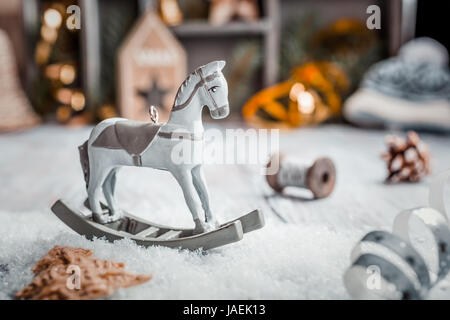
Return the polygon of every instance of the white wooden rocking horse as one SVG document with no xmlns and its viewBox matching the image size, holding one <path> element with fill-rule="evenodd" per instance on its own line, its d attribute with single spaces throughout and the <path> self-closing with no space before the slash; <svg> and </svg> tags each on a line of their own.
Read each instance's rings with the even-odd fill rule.
<svg viewBox="0 0 450 320">
<path fill-rule="evenodd" d="M 87 186 L 89 206 L 93 217 L 82 217 L 69 208 L 64 202 L 58 201 L 52 209 L 58 217 L 76 231 L 89 237 L 105 236 L 111 241 L 128 235 L 139 243 L 146 245 L 159 244 L 192 248 L 209 248 L 240 240 L 243 233 L 261 228 L 265 224 L 262 215 L 256 210 L 236 220 L 220 226 L 210 209 L 208 192 L 202 169 L 202 156 L 194 154 L 181 163 L 173 159 L 174 147 L 182 143 L 194 144 L 190 149 L 193 154 L 202 150 L 203 139 L 202 110 L 205 105 L 209 108 L 212 118 L 219 119 L 228 116 L 229 111 L 227 82 L 221 71 L 225 65 L 225 61 L 214 61 L 197 69 L 189 75 L 179 88 L 169 119 L 167 123 L 141 122 L 118 118 L 107 119 L 95 126 L 88 140 L 78 148 Z M 114 197 L 117 170 L 122 166 L 141 166 L 170 171 L 181 187 L 188 207 L 192 215 L 195 225 L 194 229 L 175 229 L 156 225 L 122 212 Z M 107 202 L 107 207 L 99 202 L 102 192 Z M 205 222 L 200 219 L 203 209 Z M 202 234 L 208 237 L 196 239 Z M 208 233 L 220 232 L 221 234 L 212 235 Z M 196 148 L 195 144 L 199 144 L 200 148 Z"/>
</svg>

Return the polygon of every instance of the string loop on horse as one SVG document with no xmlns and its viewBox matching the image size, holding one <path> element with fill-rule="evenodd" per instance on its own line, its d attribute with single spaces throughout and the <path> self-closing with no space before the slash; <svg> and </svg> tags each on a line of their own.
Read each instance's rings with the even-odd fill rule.
<svg viewBox="0 0 450 320">
<path fill-rule="evenodd" d="M 152 104 L 149 108 L 149 112 L 151 121 L 156 124 L 157 123 L 158 123 L 159 118 L 159 114 L 157 108 L 153 105 Z"/>
</svg>

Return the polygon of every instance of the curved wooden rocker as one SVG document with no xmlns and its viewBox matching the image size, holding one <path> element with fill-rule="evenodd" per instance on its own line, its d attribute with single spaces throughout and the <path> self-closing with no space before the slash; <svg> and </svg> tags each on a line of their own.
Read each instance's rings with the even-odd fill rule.
<svg viewBox="0 0 450 320">
<path fill-rule="evenodd" d="M 108 224 L 101 224 L 93 221 L 92 215 L 85 215 L 79 211 L 71 208 L 67 203 L 62 200 L 58 200 L 51 209 L 58 218 L 78 234 L 86 236 L 87 239 L 100 238 L 104 237 L 111 242 L 125 238 L 129 238 L 133 240 L 139 245 L 147 247 L 156 245 L 174 248 L 179 248 L 192 250 L 199 249 L 207 250 L 242 240 L 243 234 L 255 230 L 262 228 L 265 224 L 263 215 L 257 209 L 237 219 L 223 224 L 217 229 L 199 234 L 193 234 L 194 229 L 174 228 L 153 223 L 127 213 L 119 220 Z M 104 204 L 102 208 L 109 210 Z"/>
</svg>

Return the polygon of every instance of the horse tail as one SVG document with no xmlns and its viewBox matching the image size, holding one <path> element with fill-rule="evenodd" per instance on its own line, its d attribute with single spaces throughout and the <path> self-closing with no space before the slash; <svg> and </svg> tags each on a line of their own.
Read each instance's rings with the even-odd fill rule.
<svg viewBox="0 0 450 320">
<path fill-rule="evenodd" d="M 86 140 L 83 144 L 78 147 L 79 151 L 80 159 L 80 161 L 84 176 L 84 179 L 86 183 L 86 188 L 88 187 L 89 183 L 89 179 L 90 169 L 89 164 L 88 145 L 88 140 Z"/>
</svg>

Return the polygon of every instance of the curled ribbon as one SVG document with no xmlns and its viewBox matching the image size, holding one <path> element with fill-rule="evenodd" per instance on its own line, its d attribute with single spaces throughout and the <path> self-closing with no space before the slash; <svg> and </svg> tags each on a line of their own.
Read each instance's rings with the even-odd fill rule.
<svg viewBox="0 0 450 320">
<path fill-rule="evenodd" d="M 450 178 L 450 170 L 447 170 L 436 177 L 433 181 L 430 187 L 429 202 L 430 206 L 442 213 L 446 220 L 448 221 L 448 215 L 447 215 L 450 211 L 446 208 L 445 201 L 445 188 L 446 184 Z"/>
<path fill-rule="evenodd" d="M 445 188 L 450 176 L 450 170 L 437 176 L 430 186 L 429 203 L 430 207 L 421 207 L 402 211 L 395 218 L 392 233 L 384 231 L 373 231 L 364 236 L 353 249 L 351 255 L 352 264 L 344 274 L 344 283 L 350 296 L 356 299 L 424 299 L 431 288 L 446 276 L 450 270 L 450 231 L 445 203 Z M 436 274 L 431 272 L 424 259 L 413 246 L 410 240 L 409 222 L 412 217 L 418 218 L 433 236 L 438 258 L 438 270 Z"/>
</svg>

